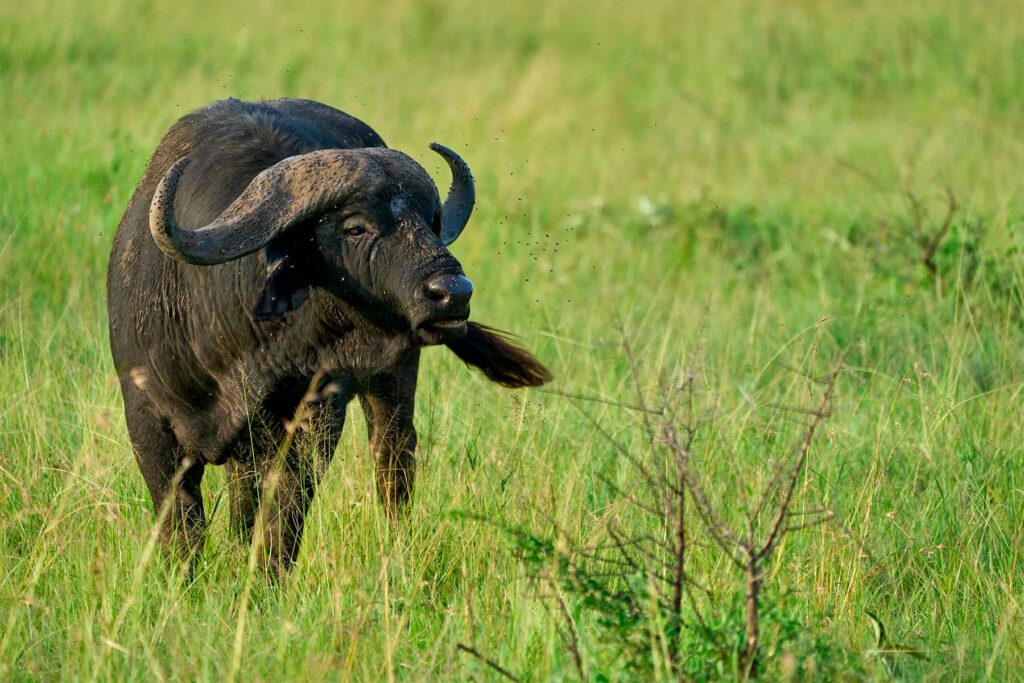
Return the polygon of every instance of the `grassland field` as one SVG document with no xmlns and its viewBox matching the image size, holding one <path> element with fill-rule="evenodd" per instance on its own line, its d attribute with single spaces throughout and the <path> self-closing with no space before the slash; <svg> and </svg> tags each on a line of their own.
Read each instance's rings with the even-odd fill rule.
<svg viewBox="0 0 1024 683">
<path fill-rule="evenodd" d="M 642 419 L 622 404 L 657 404 L 667 385 L 695 366 L 715 417 L 695 459 L 714 505 L 737 524 L 798 433 L 803 417 L 771 407 L 813 405 L 815 385 L 804 380 L 846 355 L 830 418 L 815 438 L 793 505 L 833 511 L 835 520 L 786 537 L 768 568 L 760 668 L 765 678 L 807 680 L 1014 680 L 1024 671 L 1024 265 L 1024 5 L 1018 2 L 624 3 L 24 2 L 4 1 L 0 13 L 0 680 L 499 680 L 501 673 L 456 646 L 467 645 L 526 682 L 575 680 L 580 676 L 549 594 L 531 575 L 510 528 L 593 540 L 614 524 L 644 526 L 622 493 L 644 485 L 607 436 L 637 453 L 646 448 Z M 443 163 L 426 148 L 435 139 L 463 153 L 478 178 L 478 212 L 453 250 L 475 284 L 474 318 L 517 333 L 557 375 L 547 390 L 510 392 L 488 383 L 440 348 L 426 351 L 418 395 L 419 473 L 415 501 L 401 528 L 389 527 L 376 500 L 363 420 L 353 404 L 341 445 L 317 498 L 297 567 L 286 586 L 267 586 L 248 571 L 248 552 L 228 534 L 222 471 L 206 474 L 210 537 L 195 581 L 163 563 L 153 545 L 151 504 L 131 453 L 108 345 L 104 286 L 107 255 L 121 213 L 162 133 L 185 112 L 228 96 L 251 100 L 286 96 L 319 99 L 361 118 L 447 185 Z M 590 680 L 671 680 L 662 646 L 653 633 L 647 664 L 628 670 L 599 615 L 569 593 L 562 596 L 579 632 L 581 658 Z M 708 590 L 700 606 L 725 640 L 736 640 L 742 578 L 693 521 L 690 571 Z M 689 675 L 736 677 L 736 661 L 710 654 L 692 633 L 684 636 Z M 634 350 L 636 374 L 621 344 L 625 335 Z"/>
</svg>

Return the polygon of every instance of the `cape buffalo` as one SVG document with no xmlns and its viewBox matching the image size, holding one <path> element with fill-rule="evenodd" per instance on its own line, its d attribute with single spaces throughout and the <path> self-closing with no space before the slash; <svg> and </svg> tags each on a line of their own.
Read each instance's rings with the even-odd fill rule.
<svg viewBox="0 0 1024 683">
<path fill-rule="evenodd" d="M 206 465 L 227 465 L 232 526 L 247 540 L 254 536 L 262 568 L 282 576 L 296 559 L 306 513 L 318 482 L 337 445 L 349 400 L 358 396 L 368 422 L 370 445 L 376 463 L 377 491 L 390 518 L 410 497 L 414 476 L 416 435 L 413 418 L 420 349 L 442 344 L 494 381 L 508 387 L 537 386 L 551 378 L 546 368 L 502 333 L 468 321 L 473 286 L 447 248 L 464 230 L 476 196 L 470 168 L 453 150 L 432 143 L 451 169 L 453 182 L 443 205 L 431 177 L 410 156 L 391 150 L 368 125 L 327 105 L 307 100 L 281 99 L 263 102 L 220 101 L 186 115 L 169 130 L 154 153 L 120 223 L 111 253 L 107 284 L 111 349 L 123 396 L 128 433 L 157 513 L 163 541 L 192 559 L 202 545 L 206 523 L 200 486 Z"/>
</svg>

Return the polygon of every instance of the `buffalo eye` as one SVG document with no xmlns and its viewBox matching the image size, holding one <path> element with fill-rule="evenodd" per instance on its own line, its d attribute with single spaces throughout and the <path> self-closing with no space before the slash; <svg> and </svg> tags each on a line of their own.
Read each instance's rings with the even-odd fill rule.
<svg viewBox="0 0 1024 683">
<path fill-rule="evenodd" d="M 368 231 L 361 225 L 356 225 L 351 227 L 347 228 L 342 232 L 348 237 L 357 237 L 363 235 Z"/>
</svg>

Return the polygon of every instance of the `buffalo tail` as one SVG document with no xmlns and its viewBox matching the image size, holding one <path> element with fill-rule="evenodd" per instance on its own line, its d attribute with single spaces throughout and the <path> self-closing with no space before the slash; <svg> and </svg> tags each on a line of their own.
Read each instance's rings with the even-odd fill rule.
<svg viewBox="0 0 1024 683">
<path fill-rule="evenodd" d="M 509 334 L 474 322 L 469 322 L 467 334 L 446 344 L 463 362 L 481 370 L 486 377 L 492 381 L 509 388 L 532 387 L 543 385 L 552 379 L 550 371 L 528 351 L 512 343 Z"/>
</svg>

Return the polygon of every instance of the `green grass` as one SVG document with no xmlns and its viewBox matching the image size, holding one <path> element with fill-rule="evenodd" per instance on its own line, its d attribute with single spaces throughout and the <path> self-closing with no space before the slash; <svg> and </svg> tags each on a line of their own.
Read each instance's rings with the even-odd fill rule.
<svg viewBox="0 0 1024 683">
<path fill-rule="evenodd" d="M 475 318 L 518 332 L 557 374 L 554 390 L 632 402 L 629 366 L 618 345 L 620 325 L 635 341 L 646 395 L 697 351 L 723 417 L 702 470 L 716 499 L 737 509 L 785 446 L 771 439 L 769 416 L 751 406 L 782 396 L 806 405 L 788 370 L 816 348 L 820 366 L 842 347 L 853 371 L 840 382 L 834 416 L 816 442 L 796 505 L 832 508 L 842 521 L 790 536 L 773 561 L 765 664 L 774 678 L 798 665 L 806 677 L 1006 680 L 1024 669 L 1022 614 L 1024 292 L 1024 5 L 1007 3 L 545 4 L 208 3 L 129 2 L 0 4 L 0 661 L 0 679 L 480 680 L 497 675 L 455 646 L 469 644 L 525 680 L 573 680 L 576 672 L 545 601 L 529 580 L 510 537 L 472 516 L 546 533 L 549 519 L 587 538 L 623 508 L 599 477 L 635 486 L 635 477 L 580 410 L 637 447 L 640 425 L 628 411 L 539 392 L 508 392 L 487 383 L 440 349 L 426 352 L 419 393 L 420 470 L 414 506 L 401 529 L 390 530 L 375 499 L 364 428 L 357 405 L 314 509 L 298 566 L 286 588 L 270 588 L 248 576 L 245 550 L 227 535 L 223 472 L 207 475 L 208 510 L 217 507 L 199 578 L 190 585 L 150 553 L 152 510 L 128 442 L 107 342 L 104 283 L 107 254 L 118 220 L 153 148 L 176 117 L 218 98 L 306 97 L 330 103 L 369 122 L 390 145 L 410 153 L 446 184 L 440 161 L 425 146 L 435 139 L 465 154 L 478 178 L 478 212 L 454 250 L 476 285 Z M 960 205 L 929 274 L 905 229 L 915 222 L 907 191 L 920 195 L 928 227 L 942 224 L 947 185 Z M 696 549 L 692 568 L 712 590 L 722 621 L 731 624 L 740 576 L 707 547 Z M 574 605 L 588 668 L 621 679 L 617 653 L 589 613 Z M 876 658 L 869 611 L 883 623 L 892 641 L 926 654 Z M 651 677 L 665 678 L 664 662 L 652 646 Z"/>
</svg>

